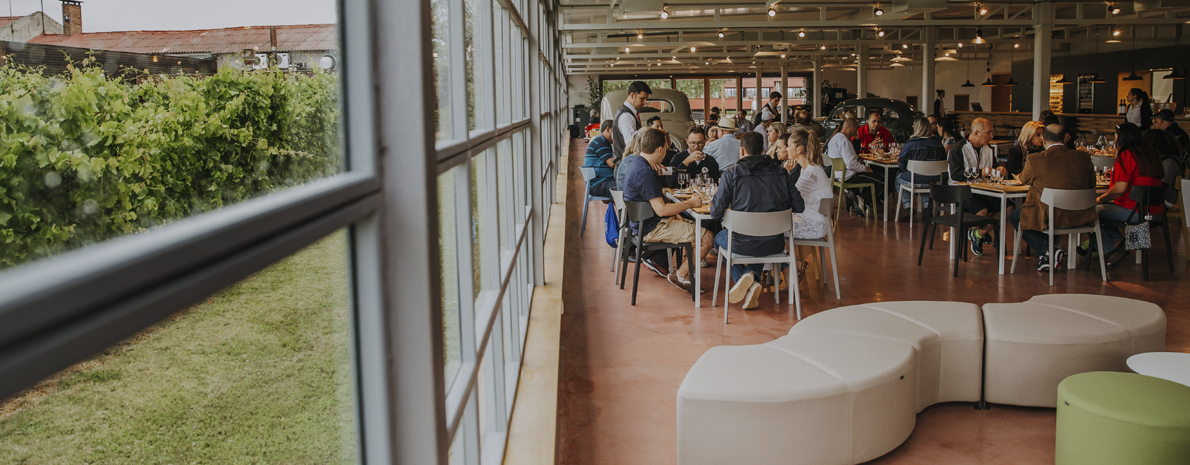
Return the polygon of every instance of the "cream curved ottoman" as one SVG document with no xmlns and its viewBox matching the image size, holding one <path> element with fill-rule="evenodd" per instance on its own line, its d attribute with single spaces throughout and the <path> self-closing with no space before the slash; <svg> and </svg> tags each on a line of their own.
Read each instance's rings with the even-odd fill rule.
<svg viewBox="0 0 1190 465">
<path fill-rule="evenodd" d="M 917 413 L 935 403 L 958 401 L 979 402 L 983 359 L 983 330 L 981 310 L 976 304 L 957 302 L 908 301 L 904 302 L 881 302 L 837 308 L 810 316 L 792 327 L 789 335 L 816 334 L 829 334 L 858 336 L 895 341 L 912 346 L 917 354 L 916 407 Z"/>
<path fill-rule="evenodd" d="M 1058 385 L 1065 378 L 1075 374 L 1094 371 L 1127 371 L 1126 358 L 1137 353 L 1165 350 L 1166 317 L 1158 305 L 1138 300 L 1107 296 L 1072 294 L 1041 295 L 1022 303 L 984 305 L 983 312 L 986 335 L 985 376 L 985 393 L 987 402 L 1039 407 L 1056 407 Z"/>
<path fill-rule="evenodd" d="M 910 345 L 866 337 L 826 334 L 786 336 L 767 344 L 744 346 L 723 346 L 710 349 L 693 365 L 677 392 L 678 463 L 684 465 L 763 464 L 855 464 L 874 459 L 896 448 L 907 439 L 915 426 L 915 352 Z"/>
</svg>

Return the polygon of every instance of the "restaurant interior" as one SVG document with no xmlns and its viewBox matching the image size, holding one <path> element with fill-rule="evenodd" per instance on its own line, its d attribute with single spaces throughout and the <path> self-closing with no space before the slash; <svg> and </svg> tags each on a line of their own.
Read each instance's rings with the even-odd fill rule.
<svg viewBox="0 0 1190 465">
<path fill-rule="evenodd" d="M 571 143 L 565 160 L 565 242 L 562 311 L 550 351 L 558 351 L 555 464 L 712 463 L 1062 464 L 1086 463 L 1190 463 L 1190 312 L 1186 309 L 1190 238 L 1183 208 L 1187 165 L 1178 162 L 1163 217 L 1150 209 L 1151 245 L 1122 257 L 1083 252 L 1086 243 L 1109 235 L 1107 218 L 1086 225 L 1065 225 L 1054 232 L 1056 264 L 1026 245 L 1009 212 L 1047 202 L 1091 211 L 1130 169 L 1121 164 L 1134 151 L 1130 135 L 1158 131 L 1189 119 L 1186 73 L 1190 72 L 1190 5 L 1173 1 L 984 3 L 923 0 L 754 3 L 562 0 L 559 28 L 569 87 Z M 723 178 L 685 177 L 665 189 L 665 203 L 700 199 L 680 216 L 712 235 L 729 227 L 717 202 L 739 203 L 739 176 L 728 186 L 729 169 L 712 147 L 733 132 L 738 146 L 748 129 L 769 137 L 764 145 L 794 143 L 793 128 L 813 127 L 796 113 L 804 109 L 820 126 L 821 165 L 840 157 L 827 144 L 850 116 L 868 126 L 868 111 L 883 112 L 879 125 L 894 128 L 892 143 L 853 142 L 856 157 L 873 174 L 871 191 L 831 185 L 830 234 L 817 242 L 793 238 L 771 263 L 808 262 L 776 273 L 776 263 L 754 278 L 741 311 L 725 261 L 747 259 L 717 244 L 684 287 L 634 262 L 678 268 L 704 241 L 698 234 L 678 253 L 636 255 L 631 205 L 640 191 L 618 181 L 612 197 L 600 197 L 590 190 L 601 131 L 610 144 L 639 81 L 651 91 L 637 113 L 642 128 L 655 113 L 671 140 L 665 160 L 702 150 L 718 160 Z M 935 192 L 926 184 L 897 202 L 910 138 L 934 137 L 947 147 L 949 170 Z M 937 207 L 923 207 L 908 198 L 943 194 L 946 187 L 988 200 L 987 227 L 994 231 L 978 254 L 941 196 Z M 1044 181 L 1042 156 L 1030 154 L 1063 149 L 1078 162 L 1059 171 L 1092 178 L 1086 204 L 1064 203 L 1054 181 Z M 951 147 L 992 133 L 990 171 L 959 170 Z M 1168 393 L 1137 386 L 1111 388 L 1096 377 L 1168 381 Z M 1026 174 L 1005 172 L 1015 148 L 1035 158 L 1024 160 Z M 931 117 L 929 135 L 911 134 L 914 119 Z M 1059 140 L 1029 147 L 1058 124 Z M 694 131 L 710 142 L 692 147 L 686 137 Z M 1066 226 L 1086 227 L 1061 245 Z M 1089 328 L 1112 328 L 1130 343 Z M 908 345 L 903 365 L 895 343 Z M 896 383 L 917 377 L 897 394 Z M 779 166 L 788 157 L 769 151 Z M 954 134 L 939 134 L 942 120 Z"/>
</svg>

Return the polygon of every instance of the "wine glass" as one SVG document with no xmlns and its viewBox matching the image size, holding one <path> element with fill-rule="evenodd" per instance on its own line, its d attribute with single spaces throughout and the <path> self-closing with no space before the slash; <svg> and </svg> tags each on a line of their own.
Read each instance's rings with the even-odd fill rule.
<svg viewBox="0 0 1190 465">
<path fill-rule="evenodd" d="M 681 190 L 685 190 L 689 182 L 689 175 L 683 172 L 678 174 L 678 180 L 679 186 Z"/>
<path fill-rule="evenodd" d="M 976 169 L 971 167 L 964 167 L 964 174 L 967 179 L 968 184 L 972 183 L 974 179 L 977 175 Z"/>
<path fill-rule="evenodd" d="M 1003 178 L 1003 174 L 1000 170 L 996 168 L 991 168 L 991 180 L 994 185 L 1000 185 Z"/>
</svg>

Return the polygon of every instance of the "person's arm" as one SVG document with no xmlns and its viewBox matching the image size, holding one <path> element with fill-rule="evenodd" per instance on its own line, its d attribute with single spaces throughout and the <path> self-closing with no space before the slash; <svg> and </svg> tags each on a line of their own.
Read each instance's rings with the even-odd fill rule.
<svg viewBox="0 0 1190 465">
<path fill-rule="evenodd" d="M 654 210 L 655 214 L 659 217 L 668 217 L 675 216 L 689 209 L 698 207 L 704 205 L 698 196 L 693 196 L 692 198 L 682 202 L 674 203 L 666 203 L 663 198 L 659 197 L 650 199 L 649 201 Z"/>
<path fill-rule="evenodd" d="M 1022 178 L 1025 161 L 1023 146 L 1018 145 L 1011 148 L 1009 151 L 1006 164 L 1006 168 L 1009 173 L 1017 176 L 1018 180 Z"/>
<path fill-rule="evenodd" d="M 965 165 L 965 160 L 962 151 L 962 144 L 955 144 L 948 153 L 947 161 L 948 159 L 949 176 L 951 181 L 958 182 L 968 179 L 964 176 Z"/>
<path fill-rule="evenodd" d="M 1036 177 L 1035 173 L 1033 172 L 1031 160 L 1025 159 L 1024 166 L 1016 177 L 1022 184 L 1031 185 Z M 1012 155 L 1015 150 L 1010 153 L 1008 164 L 1011 168 L 1013 161 Z M 1092 176 L 1093 178 L 1093 171 Z"/>
<path fill-rule="evenodd" d="M 843 150 L 843 156 L 847 169 L 854 172 L 864 172 L 869 170 L 860 160 L 853 147 L 848 147 Z"/>
<path fill-rule="evenodd" d="M 887 148 L 890 144 L 895 143 L 895 139 L 891 136 L 891 132 L 887 128 L 882 126 L 878 132 L 880 134 L 885 145 Z"/>
<path fill-rule="evenodd" d="M 805 204 L 800 192 L 797 187 L 797 182 L 801 175 L 801 165 L 797 164 L 794 169 L 786 179 L 788 192 L 789 190 L 792 211 L 795 213 L 802 213 L 805 209 Z"/>
<path fill-rule="evenodd" d="M 712 200 L 710 214 L 712 218 L 721 219 L 727 209 L 731 204 L 733 191 L 731 187 L 734 177 L 730 174 L 724 174 L 717 191 Z"/>
<path fill-rule="evenodd" d="M 631 114 L 626 112 L 620 115 L 616 123 L 616 128 L 620 133 L 626 146 L 631 142 L 636 130 L 634 122 L 635 120 Z"/>
<path fill-rule="evenodd" d="M 1097 200 L 1098 203 L 1102 204 L 1110 202 L 1120 197 L 1130 190 L 1130 183 L 1126 181 L 1119 181 L 1114 184 L 1111 187 L 1107 192 L 1100 196 Z"/>
</svg>

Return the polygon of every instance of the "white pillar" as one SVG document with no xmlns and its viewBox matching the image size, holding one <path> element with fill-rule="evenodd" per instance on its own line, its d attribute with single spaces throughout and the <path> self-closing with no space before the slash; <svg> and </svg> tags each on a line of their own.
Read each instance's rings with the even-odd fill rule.
<svg viewBox="0 0 1190 465">
<path fill-rule="evenodd" d="M 920 105 L 922 112 L 928 115 L 933 113 L 933 102 L 936 96 L 935 85 L 935 60 L 936 38 L 937 35 L 935 27 L 927 27 L 922 29 L 922 35 L 924 40 L 923 49 L 922 76 L 922 85 Z"/>
<path fill-rule="evenodd" d="M 1033 102 L 1033 119 L 1038 121 L 1041 112 L 1049 108 L 1049 77 L 1051 73 L 1051 37 L 1054 12 L 1052 3 L 1039 3 L 1034 6 L 1038 9 L 1037 22 L 1035 26 L 1034 59 L 1033 88 L 1032 96 Z"/>
<path fill-rule="evenodd" d="M 789 94 L 787 85 L 788 81 L 787 66 L 785 61 L 782 61 L 780 70 L 781 74 L 780 90 L 782 97 L 780 106 L 781 118 L 781 122 L 784 124 L 788 124 L 788 104 Z"/>
<path fill-rule="evenodd" d="M 861 42 L 857 47 L 857 81 L 856 92 L 857 98 L 865 98 L 867 95 L 867 87 L 868 49 L 867 45 Z"/>
<path fill-rule="evenodd" d="M 811 94 L 813 97 L 812 107 L 813 105 L 813 117 L 817 118 L 822 116 L 822 102 L 823 100 L 821 78 L 822 59 L 821 55 L 815 54 L 812 59 L 812 81 L 810 84 Z"/>
</svg>

